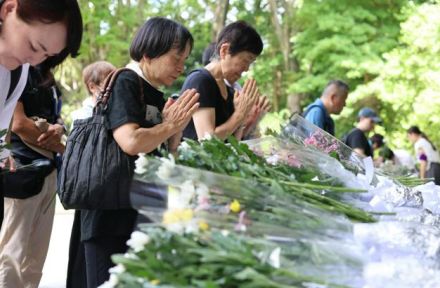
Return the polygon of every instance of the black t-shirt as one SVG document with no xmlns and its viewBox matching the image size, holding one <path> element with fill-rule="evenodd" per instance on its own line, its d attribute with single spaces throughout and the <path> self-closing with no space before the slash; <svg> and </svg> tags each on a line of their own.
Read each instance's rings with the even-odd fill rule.
<svg viewBox="0 0 440 288">
<path fill-rule="evenodd" d="M 227 86 L 227 98 L 226 100 L 222 97 L 221 92 L 214 78 L 207 69 L 201 68 L 193 71 L 189 74 L 184 83 L 182 88 L 182 92 L 188 89 L 195 88 L 200 95 L 199 100 L 200 108 L 215 108 L 215 127 L 219 126 L 223 124 L 231 117 L 234 112 L 234 105 L 233 101 L 234 89 Z M 193 120 L 191 120 L 183 132 L 183 137 L 196 140 L 198 139 Z"/>
<path fill-rule="evenodd" d="M 61 91 L 55 86 L 49 86 L 47 87 L 39 85 L 42 81 L 42 76 L 37 68 L 30 67 L 28 79 L 26 86 L 19 100 L 23 104 L 24 112 L 27 117 L 32 117 L 34 116 L 46 119 L 49 124 L 55 124 L 59 116 L 59 103 L 61 95 Z M 23 164 L 27 164 L 36 159 L 44 159 L 46 157 L 28 147 L 17 134 L 11 132 L 11 144 L 12 148 L 11 150 L 14 157 L 19 158 Z"/>
<path fill-rule="evenodd" d="M 344 138 L 344 143 L 346 144 L 350 147 L 354 149 L 356 148 L 361 149 L 363 150 L 366 156 L 372 156 L 372 149 L 365 134 L 359 129 L 355 128 L 349 132 Z"/>
<path fill-rule="evenodd" d="M 108 110 L 107 115 L 110 127 L 114 129 L 128 123 L 136 123 L 145 128 L 150 128 L 162 122 L 161 113 L 165 104 L 163 93 L 154 88 L 147 82 L 141 78 L 133 71 L 124 71 L 117 77 L 108 105 Z M 81 210 L 81 241 L 88 240 L 95 237 L 110 236 L 129 236 L 133 230 L 138 216 L 137 210 L 132 209 L 121 209 L 117 210 Z M 143 104 L 140 97 L 141 91 L 139 79 L 142 79 L 143 99 Z"/>
</svg>

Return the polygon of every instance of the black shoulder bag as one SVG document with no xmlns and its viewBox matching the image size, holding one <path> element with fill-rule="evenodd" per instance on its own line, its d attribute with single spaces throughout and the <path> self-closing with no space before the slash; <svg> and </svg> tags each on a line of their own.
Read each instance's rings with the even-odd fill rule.
<svg viewBox="0 0 440 288">
<path fill-rule="evenodd" d="M 122 68 L 113 72 L 106 78 L 104 88 L 99 97 L 92 117 L 75 121 L 74 128 L 68 137 L 60 173 L 58 192 L 61 202 L 65 209 L 86 209 L 93 210 L 130 208 L 129 193 L 134 171 L 134 159 L 122 151 L 114 139 L 106 117 L 107 106 L 116 78 L 121 72 L 130 69 Z M 139 77 L 141 92 L 140 97 L 143 104 L 143 95 L 142 82 Z"/>
</svg>

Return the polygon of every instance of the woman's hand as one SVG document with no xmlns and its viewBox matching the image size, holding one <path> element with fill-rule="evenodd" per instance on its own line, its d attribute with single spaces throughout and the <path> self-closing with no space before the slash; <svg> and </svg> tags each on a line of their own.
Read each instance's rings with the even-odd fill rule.
<svg viewBox="0 0 440 288">
<path fill-rule="evenodd" d="M 9 156 L 1 162 L 0 163 L 0 167 L 1 169 L 5 169 L 5 168 L 9 169 L 9 172 L 15 172 L 16 170 L 16 166 L 14 158 L 11 155 Z"/>
<path fill-rule="evenodd" d="M 169 138 L 168 141 L 168 148 L 171 153 L 176 152 L 179 145 L 180 145 L 183 134 L 182 132 L 179 132 Z"/>
<path fill-rule="evenodd" d="M 194 89 L 189 89 L 184 91 L 180 97 L 176 100 L 169 99 L 165 105 L 162 114 L 164 123 L 172 123 L 176 127 L 176 131 L 179 132 L 183 130 L 188 124 L 192 116 L 196 111 L 199 107 L 198 98 L 199 100 L 199 93 Z"/>
<path fill-rule="evenodd" d="M 248 79 L 245 83 L 242 90 L 240 92 L 236 92 L 234 96 L 234 103 L 235 113 L 243 118 L 240 119 L 245 119 L 259 97 L 259 93 L 258 88 L 254 79 Z"/>
<path fill-rule="evenodd" d="M 61 142 L 61 139 L 63 135 L 64 130 L 63 126 L 62 126 L 58 124 L 52 124 L 54 125 L 49 125 L 49 128 L 45 132 L 41 134 L 37 140 L 39 146 L 47 150 L 59 153 L 63 153 L 64 151 L 64 146 Z"/>
<path fill-rule="evenodd" d="M 249 113 L 245 121 L 244 125 L 247 127 L 251 127 L 256 125 L 257 123 L 262 117 L 266 113 L 271 109 L 271 104 L 269 100 L 268 100 L 266 96 L 261 96 L 259 97 L 258 97 L 256 102 Z"/>
</svg>

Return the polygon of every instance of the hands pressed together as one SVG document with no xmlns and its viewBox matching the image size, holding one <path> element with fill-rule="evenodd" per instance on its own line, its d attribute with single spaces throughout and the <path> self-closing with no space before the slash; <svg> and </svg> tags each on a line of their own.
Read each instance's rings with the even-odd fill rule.
<svg viewBox="0 0 440 288">
<path fill-rule="evenodd" d="M 166 103 L 162 113 L 164 123 L 170 123 L 174 125 L 176 129 L 176 132 L 181 132 L 187 125 L 191 119 L 193 115 L 199 107 L 198 98 L 199 100 L 199 93 L 194 89 L 188 89 L 182 93 L 182 94 L 177 100 L 169 99 Z"/>
</svg>

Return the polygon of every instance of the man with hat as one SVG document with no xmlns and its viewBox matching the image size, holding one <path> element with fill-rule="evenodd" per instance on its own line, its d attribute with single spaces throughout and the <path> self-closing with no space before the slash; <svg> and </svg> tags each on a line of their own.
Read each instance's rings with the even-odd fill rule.
<svg viewBox="0 0 440 288">
<path fill-rule="evenodd" d="M 362 156 L 368 157 L 369 156 L 373 156 L 372 148 L 370 144 L 366 135 L 367 134 L 374 129 L 376 123 L 382 123 L 381 119 L 374 110 L 368 107 L 364 107 L 359 111 L 358 116 L 358 122 L 355 128 L 350 131 L 343 139 L 343 142 L 350 147 L 356 152 Z"/>
</svg>

